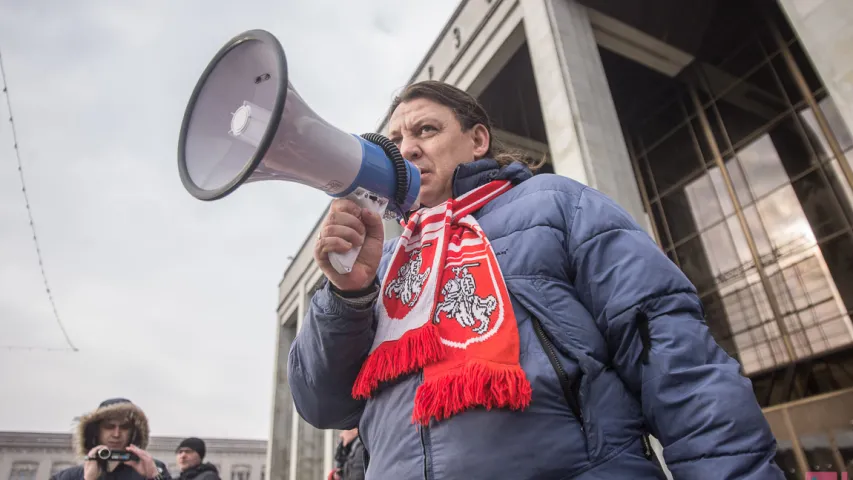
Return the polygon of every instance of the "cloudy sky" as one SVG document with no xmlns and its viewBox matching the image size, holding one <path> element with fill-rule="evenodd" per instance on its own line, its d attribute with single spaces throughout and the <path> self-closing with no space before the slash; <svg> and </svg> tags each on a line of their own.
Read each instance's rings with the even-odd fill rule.
<svg viewBox="0 0 853 480">
<path fill-rule="evenodd" d="M 410 1 L 278 0 L 155 0 L 124 2 L 93 0 L 0 1 L 0 42 L 29 194 L 48 275 L 59 312 L 79 352 L 62 351 L 65 341 L 53 318 L 42 283 L 19 182 L 4 97 L 0 102 L 0 311 L 0 430 L 69 431 L 74 417 L 112 396 L 128 396 L 147 411 L 155 434 L 267 438 L 271 399 L 278 280 L 328 201 L 325 195 L 295 184 L 254 184 L 219 202 L 196 201 L 181 186 L 176 167 L 176 145 L 183 109 L 197 78 L 215 52 L 232 36 L 248 29 L 265 28 L 279 37 L 287 53 L 291 81 L 314 110 L 343 130 L 360 133 L 376 129 L 394 92 L 403 86 L 448 19 L 459 0 Z"/>
</svg>

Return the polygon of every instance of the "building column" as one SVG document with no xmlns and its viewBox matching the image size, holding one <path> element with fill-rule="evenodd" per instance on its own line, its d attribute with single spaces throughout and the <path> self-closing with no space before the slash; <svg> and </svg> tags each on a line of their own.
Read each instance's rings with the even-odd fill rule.
<svg viewBox="0 0 853 480">
<path fill-rule="evenodd" d="M 328 429 L 323 432 L 323 472 L 329 472 L 335 467 L 334 457 L 336 444 L 335 441 L 335 430 L 332 429 Z"/>
<path fill-rule="evenodd" d="M 230 455 L 222 455 L 222 459 L 220 464 L 221 468 L 219 474 L 221 480 L 232 480 L 232 471 L 234 462 L 230 457 Z"/>
<path fill-rule="evenodd" d="M 293 422 L 291 422 L 290 441 L 289 472 L 287 477 L 291 480 L 297 479 L 297 469 L 299 457 L 299 444 L 298 440 L 299 434 L 299 426 L 302 421 L 297 412 L 295 405 L 291 405 Z"/>
<path fill-rule="evenodd" d="M 813 65 L 837 107 L 849 130 L 853 130 L 853 48 L 853 3 L 849 0 L 779 0 L 780 5 Z"/>
<path fill-rule="evenodd" d="M 289 479 L 294 480 L 298 478 L 299 471 L 298 470 L 300 453 L 299 436 L 300 424 L 304 422 L 298 413 L 295 404 L 291 401 L 292 414 L 291 412 L 290 451 Z M 306 279 L 302 277 L 296 287 L 298 294 L 297 324 L 296 333 L 301 329 L 308 306 L 309 300 L 307 297 L 307 292 Z"/>
<path fill-rule="evenodd" d="M 6 479 L 10 478 L 12 463 L 12 454 L 8 451 L 0 450 L 0 479 Z"/>
<path fill-rule="evenodd" d="M 44 451 L 45 457 L 40 460 L 38 468 L 36 474 L 36 480 L 49 480 L 50 474 L 52 467 L 52 459 L 50 455 L 47 455 L 48 451 Z"/>
<path fill-rule="evenodd" d="M 267 467 L 266 472 L 267 480 L 291 480 L 295 477 L 290 476 L 290 471 L 292 423 L 294 422 L 293 409 L 293 401 L 288 382 L 287 367 L 288 354 L 296 333 L 297 319 L 286 313 L 286 317 L 278 322 L 278 342 L 276 350 L 276 365 L 274 369 L 274 388 L 272 406 L 272 418 L 266 462 Z"/>
<path fill-rule="evenodd" d="M 649 220 L 644 211 L 636 180 L 589 18 L 587 9 L 575 0 L 520 0 L 523 11 L 526 36 L 555 172 L 595 188 L 613 199 L 647 230 L 651 231 Z"/>
</svg>

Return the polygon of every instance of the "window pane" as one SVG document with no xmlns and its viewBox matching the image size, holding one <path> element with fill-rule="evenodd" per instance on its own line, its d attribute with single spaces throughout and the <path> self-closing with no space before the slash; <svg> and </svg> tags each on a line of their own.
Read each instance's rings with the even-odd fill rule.
<svg viewBox="0 0 853 480">
<path fill-rule="evenodd" d="M 723 218 L 723 211 L 717 197 L 717 193 L 709 175 L 703 175 L 686 186 L 685 191 L 692 215 L 695 219 L 697 229 L 701 231 L 718 222 Z"/>
<path fill-rule="evenodd" d="M 695 286 L 699 292 L 705 292 L 715 289 L 716 283 L 700 238 L 695 237 L 676 248 L 676 252 L 680 262 L 681 269 L 689 279 Z"/>
<path fill-rule="evenodd" d="M 729 292 L 723 298 L 723 303 L 728 317 L 731 323 L 735 343 L 740 353 L 740 359 L 744 370 L 747 374 L 773 367 L 788 360 L 787 354 L 766 295 L 761 284 L 757 282 Z"/>
<path fill-rule="evenodd" d="M 727 151 L 732 147 L 739 149 L 746 143 L 750 143 L 763 128 L 777 121 L 790 109 L 790 105 L 781 90 L 769 63 L 752 63 L 753 70 L 745 77 L 725 77 L 726 85 L 725 90 L 721 89 L 716 90 L 711 94 L 717 98 L 713 107 L 707 109 L 709 120 L 712 124 L 717 123 L 715 138 L 723 152 Z M 763 53 L 755 53 L 755 62 L 764 62 Z M 720 129 L 720 121 L 724 126 L 724 130 Z M 706 77 L 710 70 L 706 70 Z M 725 83 L 721 79 L 718 83 Z M 712 82 L 712 89 L 716 88 Z"/>
<path fill-rule="evenodd" d="M 788 182 L 789 178 L 780 160 L 770 135 L 765 134 L 738 152 L 738 161 L 744 172 L 745 179 L 748 183 L 754 197 L 760 199 L 776 188 Z M 750 197 L 744 198 L 738 191 L 738 197 L 745 206 L 752 202 Z"/>
<path fill-rule="evenodd" d="M 249 480 L 251 473 L 251 466 L 247 465 L 234 465 L 231 470 L 231 480 Z"/>
<path fill-rule="evenodd" d="M 842 151 L 847 151 L 853 148 L 853 136 L 845 123 L 841 117 L 840 113 L 831 97 L 827 96 L 818 102 L 820 108 L 826 118 L 829 125 L 830 129 L 835 136 L 840 145 Z"/>
<path fill-rule="evenodd" d="M 666 219 L 670 234 L 674 243 L 678 243 L 686 238 L 694 235 L 698 231 L 697 224 L 698 219 L 693 207 L 694 203 L 688 197 L 685 190 L 678 190 L 670 193 L 661 199 L 661 203 Z M 707 203 L 712 199 L 703 198 Z"/>
<path fill-rule="evenodd" d="M 844 190 L 832 188 L 832 184 L 839 185 L 839 179 L 833 175 L 832 171 L 825 172 L 816 170 L 793 183 L 789 201 L 800 203 L 799 209 L 790 212 L 791 217 L 790 221 L 794 221 L 793 216 L 798 217 L 797 222 L 812 231 L 811 236 L 818 239 L 822 239 L 828 236 L 850 228 L 850 221 L 847 215 L 850 210 L 850 203 L 844 198 L 837 195 L 836 190 L 840 193 Z"/>
<path fill-rule="evenodd" d="M 14 462 L 10 472 L 9 480 L 35 480 L 36 475 L 38 468 L 38 464 L 34 462 Z"/>
<path fill-rule="evenodd" d="M 849 151 L 853 146 L 853 138 L 841 117 L 831 97 L 827 97 L 817 103 L 829 123 L 830 129 L 835 136 L 840 145 L 843 152 Z M 832 151 L 828 142 L 822 132 L 820 128 L 814 113 L 810 108 L 805 108 L 799 112 L 800 117 L 810 137 L 813 137 L 818 146 L 817 150 L 822 158 L 828 158 L 832 155 Z"/>
<path fill-rule="evenodd" d="M 841 202 L 845 205 L 853 205 L 853 190 L 847 181 L 839 181 L 840 188 L 840 192 L 838 192 L 839 200 Z M 845 176 L 841 167 L 837 160 L 833 160 L 830 164 L 830 168 L 828 169 L 835 178 L 846 180 Z M 853 150 L 849 150 L 845 155 L 847 161 L 853 169 Z"/>
<path fill-rule="evenodd" d="M 647 156 L 652 173 L 653 180 L 659 195 L 664 195 L 669 190 L 689 176 L 694 175 L 702 169 L 703 162 L 698 158 L 691 132 L 688 131 L 689 125 L 684 124 L 673 133 L 648 152 Z"/>
<path fill-rule="evenodd" d="M 808 220 L 804 214 L 793 188 L 789 185 L 766 197 L 757 203 L 757 211 L 762 225 L 750 222 L 751 231 L 763 230 L 763 234 L 767 236 L 774 258 L 782 258 L 800 253 L 815 244 L 815 238 Z M 753 222 L 759 219 L 753 217 Z M 761 252 L 762 255 L 770 252 Z"/>
<path fill-rule="evenodd" d="M 721 171 L 718 167 L 714 166 L 708 169 L 707 174 L 711 180 L 723 213 L 727 216 L 734 214 L 735 210 L 733 203 Z M 746 182 L 740 169 L 735 161 L 730 160 L 726 162 L 726 170 L 728 171 L 735 193 L 744 207 L 752 203 L 751 196 Z"/>
<path fill-rule="evenodd" d="M 742 278 L 742 262 L 734 244 L 731 231 L 727 222 L 721 222 L 701 234 L 701 238 L 710 266 L 711 273 L 715 280 L 715 287 L 722 283 L 729 281 L 733 278 Z"/>
<path fill-rule="evenodd" d="M 660 235 L 663 248 L 667 249 L 671 248 L 672 244 L 670 236 L 666 225 L 664 221 L 663 210 L 659 202 L 652 203 L 653 220 Z"/>
</svg>

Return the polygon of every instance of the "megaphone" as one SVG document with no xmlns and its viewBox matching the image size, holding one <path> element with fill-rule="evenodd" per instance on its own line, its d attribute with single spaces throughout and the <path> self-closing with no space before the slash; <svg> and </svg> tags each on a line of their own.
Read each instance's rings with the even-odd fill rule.
<svg viewBox="0 0 853 480">
<path fill-rule="evenodd" d="M 325 192 L 330 196 L 350 198 L 362 207 L 386 217 L 403 216 L 415 205 L 420 188 L 420 173 L 412 164 L 404 159 L 396 146 L 382 135 L 370 133 L 359 136 L 341 131 L 318 116 L 303 100 L 289 82 L 286 58 L 283 48 L 275 36 L 265 30 L 250 30 L 234 37 L 218 51 L 197 82 L 185 111 L 179 138 L 178 163 L 181 181 L 188 192 L 198 199 L 208 201 L 221 199 L 247 183 L 266 180 L 280 180 L 303 184 Z M 350 272 L 361 247 L 357 247 L 343 254 L 330 254 L 330 262 L 341 275 Z"/>
</svg>

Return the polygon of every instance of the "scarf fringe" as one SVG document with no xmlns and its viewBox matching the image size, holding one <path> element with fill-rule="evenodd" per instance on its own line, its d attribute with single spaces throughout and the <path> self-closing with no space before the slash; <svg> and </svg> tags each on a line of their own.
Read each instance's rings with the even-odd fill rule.
<svg viewBox="0 0 853 480">
<path fill-rule="evenodd" d="M 480 361 L 473 361 L 434 380 L 423 383 L 416 392 L 412 422 L 427 426 L 432 418 L 440 421 L 475 406 L 482 406 L 489 410 L 493 408 L 509 408 L 515 410 L 522 410 L 528 408 L 532 395 L 532 389 L 520 365 L 506 365 Z"/>
<path fill-rule="evenodd" d="M 445 346 L 442 344 L 438 328 L 434 323 L 429 322 L 421 328 L 406 332 L 398 341 L 391 343 L 383 343 L 370 354 L 361 369 L 353 387 L 352 396 L 356 399 L 365 399 L 370 398 L 373 392 L 381 383 L 418 370 L 429 364 L 442 360 L 445 355 Z"/>
</svg>

